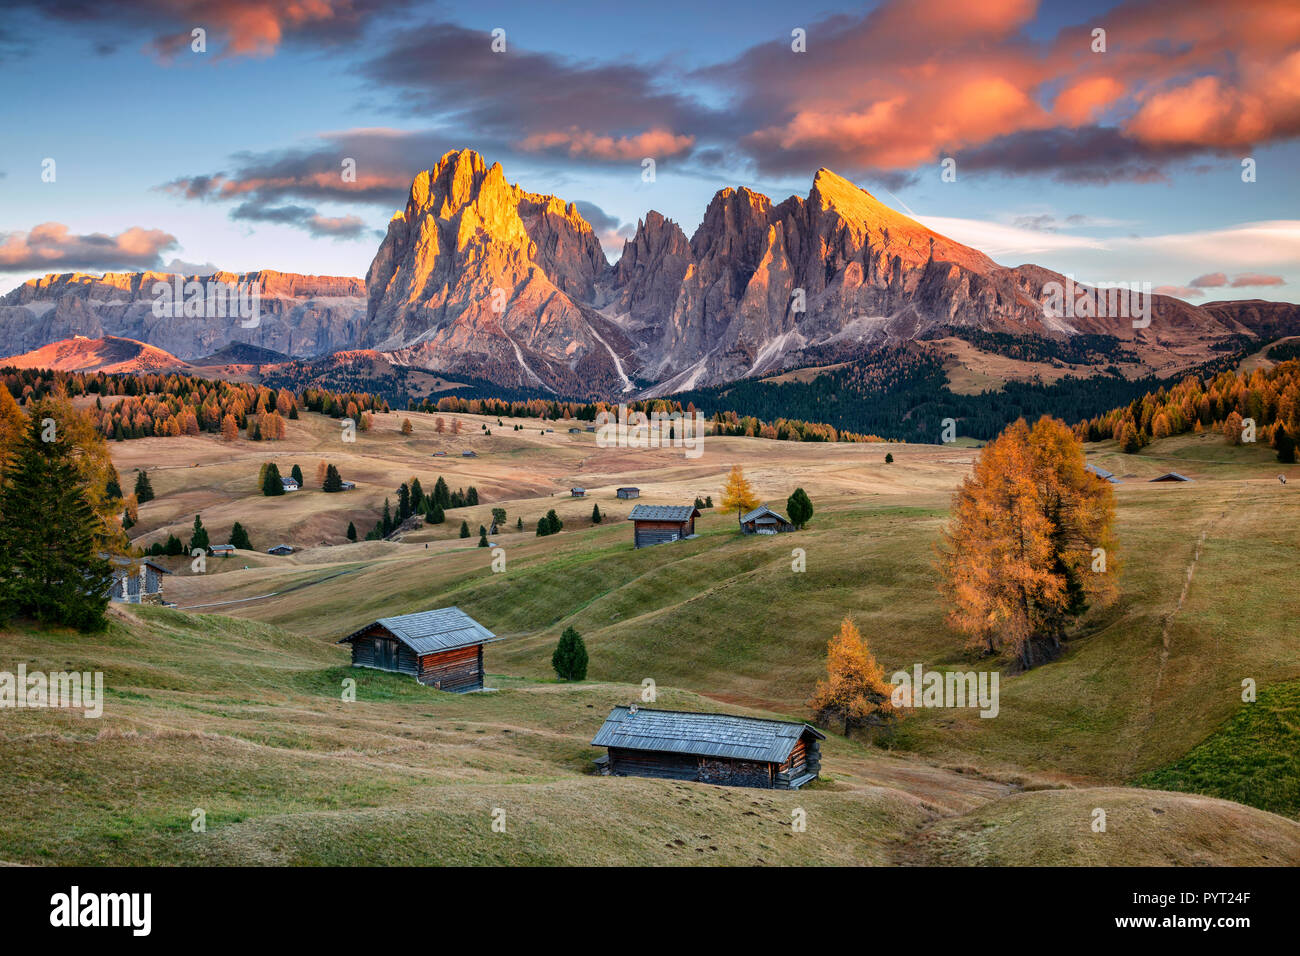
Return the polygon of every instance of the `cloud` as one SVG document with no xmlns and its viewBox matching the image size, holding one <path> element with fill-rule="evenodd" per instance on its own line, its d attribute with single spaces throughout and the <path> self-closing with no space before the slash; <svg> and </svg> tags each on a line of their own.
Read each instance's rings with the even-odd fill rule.
<svg viewBox="0 0 1300 956">
<path fill-rule="evenodd" d="M 1191 280 L 1190 285 L 1196 288 L 1215 288 L 1227 285 L 1228 279 L 1225 273 L 1217 272 L 1199 276 Z"/>
<path fill-rule="evenodd" d="M 607 213 L 596 204 L 585 201 L 578 201 L 574 203 L 579 213 L 592 227 L 605 252 L 616 259 L 621 252 L 625 241 L 635 235 L 636 227 L 634 223 L 621 223 L 618 218 Z"/>
<path fill-rule="evenodd" d="M 364 220 L 355 215 L 336 217 L 321 216 L 315 209 L 299 205 L 267 206 L 251 201 L 242 203 L 230 212 L 230 219 L 286 225 L 304 230 L 314 238 L 331 238 L 335 240 L 354 240 L 373 236 L 375 230 L 368 230 Z"/>
<path fill-rule="evenodd" d="M 696 139 L 691 135 L 676 135 L 665 129 L 650 130 L 631 136 L 618 137 L 599 135 L 575 127 L 564 132 L 536 133 L 526 137 L 518 146 L 526 152 L 561 151 L 570 156 L 610 161 L 640 160 L 646 157 L 661 159 L 679 155 L 689 150 Z"/>
<path fill-rule="evenodd" d="M 1051 175 L 1069 182 L 1159 181 L 1169 165 L 1193 156 L 1282 141 L 1300 135 L 1300 23 L 1291 0 L 1207 0 L 1193 5 L 1161 0 L 1130 0 L 1082 23 L 1043 36 L 1032 0 L 977 4 L 964 0 L 887 0 L 861 16 L 837 15 L 808 26 L 806 54 L 792 53 L 788 44 L 762 43 L 724 63 L 699 69 L 696 78 L 733 92 L 732 117 L 723 127 L 763 173 L 793 173 L 824 164 L 850 174 L 916 168 L 953 155 L 962 171 Z M 1105 54 L 1092 53 L 1091 29 L 1098 24 L 1108 30 Z"/>
<path fill-rule="evenodd" d="M 165 59 L 189 52 L 195 26 L 207 30 L 208 50 L 227 57 L 269 56 L 284 44 L 299 43 L 316 47 L 355 42 L 371 20 L 409 6 L 409 0 L 167 0 L 120 0 L 110 3 L 89 3 L 84 0 L 9 0 L 8 10 L 29 9 L 49 19 L 82 28 L 92 35 L 99 53 L 115 45 L 103 35 L 146 37 L 147 45 Z"/>
<path fill-rule="evenodd" d="M 1233 288 L 1265 286 L 1277 286 L 1286 285 L 1285 280 L 1281 276 L 1257 273 L 1243 273 L 1234 277 L 1231 284 Z"/>
<path fill-rule="evenodd" d="M 173 258 L 163 266 L 163 271 L 190 276 L 194 275 L 203 276 L 208 276 L 220 271 L 216 265 L 210 262 L 204 263 L 194 263 L 177 258 Z"/>
<path fill-rule="evenodd" d="M 67 226 L 56 222 L 48 222 L 33 227 L 30 231 L 0 233 L 0 271 L 60 270 L 155 269 L 161 265 L 161 253 L 175 249 L 179 244 L 174 236 L 161 230 L 132 227 L 116 235 L 97 233 L 76 235 L 71 233 Z"/>
</svg>

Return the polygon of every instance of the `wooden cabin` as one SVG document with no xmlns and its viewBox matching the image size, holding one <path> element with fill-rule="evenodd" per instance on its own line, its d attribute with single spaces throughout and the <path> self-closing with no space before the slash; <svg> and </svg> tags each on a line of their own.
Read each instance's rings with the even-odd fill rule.
<svg viewBox="0 0 1300 956">
<path fill-rule="evenodd" d="M 1099 478 L 1110 483 L 1119 484 L 1120 480 L 1111 472 L 1092 463 L 1089 463 L 1084 466 L 1085 470 Z"/>
<path fill-rule="evenodd" d="M 636 505 L 626 519 L 634 522 L 634 544 L 637 549 L 694 536 L 694 521 L 701 513 L 692 506 Z"/>
<path fill-rule="evenodd" d="M 740 517 L 740 524 L 743 534 L 757 534 L 774 535 L 778 533 L 795 531 L 794 525 L 783 516 L 766 506 L 761 506 L 745 514 Z"/>
<path fill-rule="evenodd" d="M 581 487 L 572 487 L 570 490 L 572 498 L 581 498 L 585 497 L 586 493 L 585 489 Z"/>
<path fill-rule="evenodd" d="M 337 641 L 351 644 L 352 665 L 408 674 L 423 684 L 451 692 L 479 691 L 484 686 L 483 645 L 498 640 L 494 634 L 455 606 L 380 619 Z"/>
<path fill-rule="evenodd" d="M 214 556 L 219 556 L 228 557 L 234 554 L 236 550 L 234 546 L 230 544 L 216 544 L 209 547 L 209 552 Z"/>
<path fill-rule="evenodd" d="M 801 723 L 727 715 L 647 709 L 634 706 L 615 706 L 592 741 L 592 746 L 607 748 L 607 754 L 596 761 L 603 773 L 621 776 L 643 776 L 726 785 L 795 790 L 818 777 L 820 770 L 820 741 L 826 737 L 811 726 Z"/>
<path fill-rule="evenodd" d="M 279 544 L 266 550 L 268 554 L 280 556 L 286 556 L 295 552 L 293 546 L 286 544 Z"/>
<path fill-rule="evenodd" d="M 293 492 L 301 489 L 298 481 L 292 477 L 282 477 L 281 480 L 282 487 L 285 492 Z"/>
<path fill-rule="evenodd" d="M 617 499 L 634 499 L 639 498 L 640 494 L 639 488 L 635 487 L 619 487 L 616 492 Z"/>
<path fill-rule="evenodd" d="M 1151 482 L 1189 482 L 1193 480 L 1176 472 L 1169 472 L 1158 477 L 1151 479 Z"/>
</svg>

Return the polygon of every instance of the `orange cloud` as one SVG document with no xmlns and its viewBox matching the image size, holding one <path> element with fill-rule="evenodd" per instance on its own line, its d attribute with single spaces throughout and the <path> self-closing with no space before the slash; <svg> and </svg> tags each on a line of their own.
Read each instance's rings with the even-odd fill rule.
<svg viewBox="0 0 1300 956">
<path fill-rule="evenodd" d="M 1078 81 L 1065 89 L 1056 99 L 1053 110 L 1057 117 L 1069 125 L 1077 126 L 1094 121 L 1102 110 L 1116 101 L 1125 93 L 1124 85 L 1110 76 L 1095 76 Z"/>
<path fill-rule="evenodd" d="M 562 149 L 572 156 L 610 161 L 617 160 L 639 160 L 646 157 L 663 158 L 679 155 L 690 148 L 696 140 L 693 136 L 675 134 L 665 129 L 652 129 L 633 136 L 614 137 L 574 128 L 569 130 L 532 134 L 519 143 L 519 148 L 531 152 L 536 152 Z"/>
</svg>

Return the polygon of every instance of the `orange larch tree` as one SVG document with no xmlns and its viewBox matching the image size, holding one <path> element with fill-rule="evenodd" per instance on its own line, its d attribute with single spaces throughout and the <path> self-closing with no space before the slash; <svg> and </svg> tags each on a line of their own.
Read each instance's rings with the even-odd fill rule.
<svg viewBox="0 0 1300 956">
<path fill-rule="evenodd" d="M 852 728 L 874 724 L 883 724 L 900 718 L 903 712 L 891 701 L 894 687 L 885 680 L 884 673 L 851 618 L 845 617 L 838 633 L 829 641 L 827 655 L 827 679 L 819 681 L 808 705 L 814 710 L 815 720 L 825 726 L 841 722 L 846 737 Z"/>
</svg>

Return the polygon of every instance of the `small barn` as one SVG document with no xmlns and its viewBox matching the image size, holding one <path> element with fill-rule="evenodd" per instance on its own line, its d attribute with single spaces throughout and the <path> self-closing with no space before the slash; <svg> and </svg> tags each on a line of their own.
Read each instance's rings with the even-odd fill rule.
<svg viewBox="0 0 1300 956">
<path fill-rule="evenodd" d="M 472 450 L 466 450 L 462 452 L 462 457 L 471 458 L 477 457 L 477 453 Z"/>
<path fill-rule="evenodd" d="M 349 491 L 354 490 L 356 486 L 355 482 L 344 480 L 340 482 L 340 491 Z"/>
<path fill-rule="evenodd" d="M 1188 482 L 1193 480 L 1176 472 L 1170 472 L 1152 479 L 1151 482 Z"/>
<path fill-rule="evenodd" d="M 763 505 L 741 516 L 740 523 L 743 534 L 757 534 L 774 535 L 778 533 L 795 531 L 794 526 L 783 516 Z"/>
<path fill-rule="evenodd" d="M 210 553 L 214 556 L 219 556 L 228 557 L 234 554 L 236 549 L 233 545 L 227 544 L 212 545 L 209 549 Z"/>
<path fill-rule="evenodd" d="M 570 489 L 571 497 L 576 498 L 581 498 L 585 497 L 586 492 L 584 488 L 575 486 Z"/>
<path fill-rule="evenodd" d="M 634 706 L 615 706 L 592 741 L 592 746 L 607 748 L 607 754 L 596 761 L 603 773 L 621 776 L 643 776 L 726 785 L 796 790 L 818 777 L 820 769 L 820 741 L 826 737 L 814 728 L 802 723 L 727 715 L 647 709 Z"/>
<path fill-rule="evenodd" d="M 639 498 L 640 494 L 639 488 L 635 487 L 619 487 L 616 492 L 616 496 L 620 499 L 634 499 Z"/>
<path fill-rule="evenodd" d="M 284 556 L 292 554 L 294 552 L 294 548 L 290 545 L 286 544 L 279 544 L 267 550 L 268 554 L 280 556 Z"/>
<path fill-rule="evenodd" d="M 692 506 L 636 505 L 626 519 L 634 522 L 634 545 L 639 548 L 691 537 L 695 534 L 694 521 L 701 514 Z"/>
<path fill-rule="evenodd" d="M 350 643 L 353 667 L 367 667 L 407 674 L 423 684 L 451 692 L 464 692 L 483 689 L 483 644 L 499 640 L 494 634 L 455 606 L 380 619 L 341 639 L 338 643 Z"/>
<path fill-rule="evenodd" d="M 291 492 L 300 490 L 300 485 L 298 481 L 291 477 L 281 477 L 282 488 L 286 492 Z"/>
</svg>

